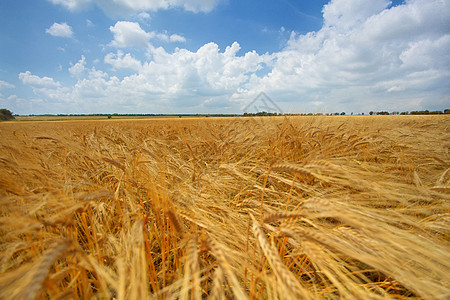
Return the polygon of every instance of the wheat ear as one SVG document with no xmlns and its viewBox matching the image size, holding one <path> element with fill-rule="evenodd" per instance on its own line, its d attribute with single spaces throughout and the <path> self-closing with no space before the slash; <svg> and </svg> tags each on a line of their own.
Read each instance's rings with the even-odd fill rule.
<svg viewBox="0 0 450 300">
<path fill-rule="evenodd" d="M 0 299 L 35 299 L 38 297 L 44 281 L 47 277 L 51 267 L 61 254 L 68 250 L 72 244 L 70 240 L 58 240 L 53 247 L 44 252 L 40 259 L 34 263 L 31 267 L 27 266 L 22 267 L 12 272 L 2 276 L 0 279 Z"/>
<path fill-rule="evenodd" d="M 197 236 L 193 235 L 188 241 L 186 246 L 185 267 L 185 273 L 183 283 L 183 291 L 181 299 L 188 299 L 188 292 L 190 289 L 189 284 L 192 278 L 192 293 L 193 299 L 201 299 L 200 273 L 199 263 L 198 259 L 197 248 L 198 250 L 197 243 Z"/>
<path fill-rule="evenodd" d="M 293 274 L 289 270 L 283 262 L 280 257 L 279 253 L 275 247 L 270 244 L 265 235 L 262 228 L 256 220 L 253 215 L 249 214 L 253 222 L 253 230 L 256 237 L 262 250 L 277 278 L 279 282 L 287 293 L 285 297 L 289 299 L 312 299 L 312 295 L 304 288 Z"/>
<path fill-rule="evenodd" d="M 305 215 L 306 214 L 300 211 L 295 211 L 297 212 L 279 212 L 271 214 L 263 219 L 263 222 L 266 223 L 270 223 L 275 222 L 281 219 L 288 219 L 292 218 L 292 219 L 304 217 Z"/>
<path fill-rule="evenodd" d="M 239 282 L 237 278 L 227 260 L 224 254 L 222 249 L 213 239 L 209 237 L 208 240 L 208 244 L 210 248 L 212 253 L 215 257 L 223 273 L 226 274 L 227 280 L 230 284 L 231 288 L 236 299 L 246 299 L 248 298 L 243 291 Z"/>
<path fill-rule="evenodd" d="M 224 275 L 222 269 L 223 268 L 217 267 L 214 272 L 213 277 L 212 289 L 210 294 L 209 299 L 214 300 L 221 300 L 225 299 L 225 296 L 223 291 L 223 287 Z"/>
</svg>

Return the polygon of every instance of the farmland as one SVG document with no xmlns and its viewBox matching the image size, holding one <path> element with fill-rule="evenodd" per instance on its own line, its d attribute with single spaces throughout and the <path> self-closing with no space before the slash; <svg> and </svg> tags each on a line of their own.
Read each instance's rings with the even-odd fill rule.
<svg viewBox="0 0 450 300">
<path fill-rule="evenodd" d="M 308 299 L 327 298 L 364 299 L 407 298 L 442 299 L 450 297 L 449 204 L 450 192 L 450 118 L 446 116 L 326 116 L 318 117 L 210 118 L 97 120 L 46 122 L 0 122 L 0 299 L 66 299 L 107 298 L 126 299 L 165 298 Z"/>
</svg>

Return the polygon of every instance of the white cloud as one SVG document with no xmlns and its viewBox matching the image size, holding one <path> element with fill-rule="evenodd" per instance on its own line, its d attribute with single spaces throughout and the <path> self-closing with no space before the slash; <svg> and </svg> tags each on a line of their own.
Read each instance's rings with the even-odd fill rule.
<svg viewBox="0 0 450 300">
<path fill-rule="evenodd" d="M 149 39 L 154 35 L 151 33 L 147 33 L 140 27 L 139 23 L 126 21 L 118 21 L 115 25 L 110 27 L 110 31 L 114 34 L 114 39 L 111 43 L 112 46 L 119 47 L 132 47 L 136 46 L 141 47 L 147 47 L 149 44 Z"/>
<path fill-rule="evenodd" d="M 404 5 L 400 5 L 384 11 L 369 18 L 366 23 L 361 26 L 361 30 L 366 34 L 366 39 L 375 42 L 402 42 L 410 40 L 412 38 L 418 38 L 425 39 L 429 37 L 434 38 L 449 33 L 449 27 L 448 22 L 450 15 L 450 2 L 447 0 L 443 1 L 437 0 L 410 0 Z"/>
<path fill-rule="evenodd" d="M 137 16 L 138 19 L 142 20 L 146 20 L 150 19 L 150 15 L 146 12 L 140 12 Z"/>
<path fill-rule="evenodd" d="M 186 41 L 186 39 L 184 37 L 177 34 L 171 34 L 169 38 L 170 42 L 178 42 L 185 43 Z"/>
<path fill-rule="evenodd" d="M 370 17 L 379 13 L 385 9 L 391 2 L 387 0 L 373 0 L 369 1 L 365 0 L 331 0 L 330 3 L 324 6 L 323 11 L 324 23 L 326 27 L 334 27 L 339 31 L 348 31 L 348 30 L 359 26 L 363 23 Z"/>
<path fill-rule="evenodd" d="M 158 33 L 154 31 L 148 32 L 142 29 L 138 22 L 118 21 L 115 25 L 110 27 L 110 31 L 114 34 L 114 39 L 109 45 L 121 48 L 132 47 L 150 47 L 151 49 L 150 39 L 155 38 L 167 42 L 174 42 L 183 43 L 187 41 L 183 36 L 176 34 L 169 35 L 167 32 L 162 33 Z"/>
<path fill-rule="evenodd" d="M 265 56 L 259 56 L 254 52 L 250 52 L 243 56 L 237 56 L 240 46 L 236 43 L 221 52 L 216 44 L 210 42 L 194 52 L 183 49 L 178 50 L 171 54 L 160 48 L 154 49 L 152 53 L 153 60 L 142 65 L 129 54 L 125 55 L 120 51 L 116 54 L 110 53 L 105 58 L 105 62 L 110 64 L 117 68 L 125 67 L 139 69 L 137 73 L 119 80 L 104 73 L 96 79 L 79 82 L 79 87 L 90 85 L 94 82 L 98 82 L 98 87 L 102 87 L 97 94 L 100 98 L 108 94 L 113 98 L 132 99 L 129 101 L 136 101 L 142 106 L 152 107 L 152 102 L 145 103 L 144 99 L 155 98 L 166 103 L 177 102 L 181 99 L 188 99 L 192 100 L 191 106 L 199 105 L 204 100 L 213 96 L 217 97 L 232 93 L 242 84 L 248 81 L 251 73 L 259 69 L 261 64 L 270 59 Z M 167 109 L 174 109 L 173 104 L 168 105 Z M 96 90 L 91 87 L 90 91 Z M 85 90 L 79 88 L 80 92 Z"/>
<path fill-rule="evenodd" d="M 60 83 L 49 77 L 40 77 L 36 75 L 32 75 L 30 71 L 26 71 L 25 73 L 20 73 L 19 78 L 23 84 L 31 87 L 35 96 L 27 99 L 16 97 L 8 98 L 13 108 L 16 112 L 21 114 L 28 113 L 56 113 L 59 111 L 67 110 L 70 106 L 70 110 L 76 110 L 77 108 L 72 106 L 77 104 L 73 102 L 74 99 L 70 98 L 70 88 L 64 87 Z"/>
<path fill-rule="evenodd" d="M 163 50 L 159 49 L 153 53 L 153 61 L 144 65 L 143 70 L 138 74 L 126 78 L 128 82 L 138 82 L 141 88 L 147 87 L 149 91 L 156 91 L 164 93 L 170 96 L 180 94 L 180 95 L 197 94 L 221 95 L 234 92 L 239 86 L 249 81 L 250 75 L 260 69 L 262 64 L 269 61 L 271 57 L 264 55 L 259 55 L 255 52 L 249 52 L 242 56 L 236 55 L 240 49 L 239 44 L 235 42 L 221 53 L 216 43 L 209 43 L 199 48 L 197 52 L 193 52 L 183 49 L 176 51 L 172 54 L 167 53 Z M 154 86 L 147 83 L 155 84 Z"/>
<path fill-rule="evenodd" d="M 16 95 L 15 94 L 7 96 L 0 93 L 0 107 L 5 108 L 13 112 L 14 114 L 21 110 L 23 108 L 17 106 L 17 103 L 28 103 L 29 101 L 20 98 Z"/>
<path fill-rule="evenodd" d="M 90 0 L 49 0 L 54 4 L 58 4 L 63 6 L 70 10 L 78 10 L 86 7 L 91 3 L 94 1 Z"/>
<path fill-rule="evenodd" d="M 145 11 L 153 11 L 170 9 L 175 8 L 182 8 L 187 11 L 198 13 L 199 12 L 210 12 L 223 0 L 117 0 L 113 1 L 97 0 L 49 0 L 54 4 L 62 5 L 63 6 L 70 10 L 80 10 L 94 3 L 106 12 L 110 14 L 118 15 L 122 15 Z"/>
<path fill-rule="evenodd" d="M 70 26 L 66 23 L 57 23 L 55 22 L 50 28 L 46 29 L 46 33 L 56 37 L 63 37 L 70 38 L 73 36 L 73 32 L 71 26 Z"/>
<path fill-rule="evenodd" d="M 213 10 L 218 4 L 221 0 L 173 0 L 172 2 L 171 0 L 173 6 L 180 6 L 184 7 L 185 10 L 195 12 L 209 12 Z"/>
<path fill-rule="evenodd" d="M 441 37 L 433 40 L 427 39 L 419 40 L 409 43 L 408 47 L 403 50 L 399 57 L 402 63 L 402 68 L 412 71 L 416 70 L 419 71 L 429 68 L 436 69 L 446 69 L 450 66 L 448 64 L 450 61 L 450 35 L 445 35 Z"/>
<path fill-rule="evenodd" d="M 5 81 L 0 80 L 0 90 L 5 89 L 9 89 L 14 88 L 16 87 L 12 84 Z"/>
<path fill-rule="evenodd" d="M 28 85 L 35 87 L 49 87 L 47 88 L 55 87 L 59 87 L 60 83 L 59 82 L 55 82 L 53 78 L 47 77 L 41 77 L 34 75 L 32 75 L 30 71 L 26 71 L 25 73 L 19 73 L 19 78 L 22 82 L 23 84 Z"/>
<path fill-rule="evenodd" d="M 130 69 L 138 71 L 142 68 L 141 62 L 138 60 L 132 57 L 130 53 L 124 54 L 123 52 L 119 50 L 116 54 L 112 53 L 108 53 L 104 58 L 104 62 L 111 65 L 116 69 Z"/>
<path fill-rule="evenodd" d="M 81 58 L 76 64 L 73 65 L 68 69 L 70 74 L 75 77 L 81 77 L 85 71 L 86 70 L 85 65 L 86 67 L 86 60 L 83 54 Z"/>
<path fill-rule="evenodd" d="M 160 40 L 167 42 L 174 42 L 185 43 L 186 41 L 186 40 L 183 36 L 176 34 L 169 35 L 166 33 L 154 33 L 154 36 Z"/>
<path fill-rule="evenodd" d="M 391 93 L 389 92 L 404 91 L 405 89 L 406 88 L 397 85 L 398 86 L 393 86 L 388 89 L 387 88 L 387 92 L 388 92 Z"/>
</svg>

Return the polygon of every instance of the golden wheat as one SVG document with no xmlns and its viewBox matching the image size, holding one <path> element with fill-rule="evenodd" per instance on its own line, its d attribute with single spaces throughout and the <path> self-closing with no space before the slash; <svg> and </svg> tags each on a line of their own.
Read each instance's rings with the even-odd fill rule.
<svg viewBox="0 0 450 300">
<path fill-rule="evenodd" d="M 340 117 L 201 118 L 48 122 L 0 122 L 0 299 L 86 299 L 90 298 L 121 299 L 225 299 L 230 298 L 245 299 L 336 298 L 353 299 L 445 299 L 450 297 L 450 171 L 450 118 L 446 116 L 350 116 Z"/>
</svg>

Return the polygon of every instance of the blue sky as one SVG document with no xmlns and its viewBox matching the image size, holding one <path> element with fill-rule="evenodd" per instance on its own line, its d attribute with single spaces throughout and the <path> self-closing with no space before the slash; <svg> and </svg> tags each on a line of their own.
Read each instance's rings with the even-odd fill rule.
<svg viewBox="0 0 450 300">
<path fill-rule="evenodd" d="M 377 0 L 277 0 L 114 0 L 38 0 L 30 1 L 4 0 L 0 3 L 0 107 L 9 109 L 18 114 L 103 113 L 238 113 L 261 92 L 265 92 L 284 112 L 339 112 L 398 111 L 427 109 L 442 110 L 450 107 L 450 0 L 415 0 L 399 1 Z"/>
</svg>

